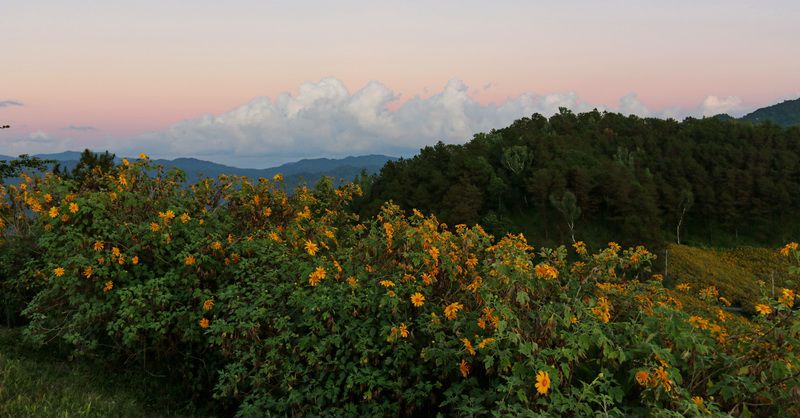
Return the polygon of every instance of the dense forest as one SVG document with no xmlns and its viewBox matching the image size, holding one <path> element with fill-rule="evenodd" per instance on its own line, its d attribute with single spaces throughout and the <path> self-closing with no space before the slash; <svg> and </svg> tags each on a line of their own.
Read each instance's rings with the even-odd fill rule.
<svg viewBox="0 0 800 418">
<path fill-rule="evenodd" d="M 424 148 L 415 157 L 387 163 L 378 176 L 360 181 L 367 192 L 355 205 L 362 215 L 375 215 L 384 201 L 391 200 L 403 208 L 435 213 L 448 224 L 479 223 L 495 234 L 522 230 L 533 243 L 549 245 L 579 240 L 600 244 L 615 239 L 628 244 L 646 244 L 654 248 L 669 242 L 711 245 L 775 245 L 799 234 L 800 226 L 788 213 L 800 207 L 800 127 L 783 128 L 771 123 L 756 125 L 745 122 L 715 118 L 676 120 L 637 117 L 598 111 L 576 114 L 563 108 L 549 119 L 539 114 L 517 120 L 508 127 L 478 134 L 465 145 L 438 144 Z"/>
</svg>

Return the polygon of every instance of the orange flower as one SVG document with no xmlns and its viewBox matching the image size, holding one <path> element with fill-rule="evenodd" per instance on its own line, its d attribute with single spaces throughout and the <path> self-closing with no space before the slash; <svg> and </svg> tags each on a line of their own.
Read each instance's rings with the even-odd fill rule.
<svg viewBox="0 0 800 418">
<path fill-rule="evenodd" d="M 575 243 L 574 242 L 573 246 L 576 252 L 576 253 L 581 254 L 581 255 L 586 254 L 587 251 L 585 243 L 583 241 L 579 241 Z"/>
<path fill-rule="evenodd" d="M 405 323 L 401 323 L 399 329 L 400 336 L 403 338 L 407 338 L 409 334 L 408 329 Z"/>
<path fill-rule="evenodd" d="M 49 215 L 51 218 L 55 218 L 58 217 L 59 213 L 59 208 L 57 207 L 51 207 L 49 211 Z"/>
<path fill-rule="evenodd" d="M 417 292 L 410 297 L 412 304 L 416 307 L 420 307 L 424 305 L 424 302 L 425 298 L 421 293 Z"/>
<path fill-rule="evenodd" d="M 310 240 L 306 240 L 305 243 L 305 248 L 308 254 L 314 256 L 318 251 L 318 246 Z"/>
<path fill-rule="evenodd" d="M 203 309 L 204 311 L 208 311 L 212 309 L 214 307 L 214 303 L 213 299 L 208 299 L 204 301 L 203 305 Z"/>
<path fill-rule="evenodd" d="M 538 393 L 542 395 L 546 395 L 550 389 L 551 383 L 549 373 L 545 371 L 539 370 L 536 376 L 536 382 L 535 387 Z"/>
<path fill-rule="evenodd" d="M 488 344 L 495 341 L 495 339 L 493 338 L 485 338 L 478 344 L 478 348 L 481 349 L 485 348 Z"/>
<path fill-rule="evenodd" d="M 160 225 L 156 223 L 150 223 L 150 227 L 151 231 L 156 232 L 160 230 Z"/>
<path fill-rule="evenodd" d="M 677 285 L 676 288 L 681 291 L 687 291 L 692 287 L 687 283 L 681 283 Z"/>
<path fill-rule="evenodd" d="M 103 289 L 104 292 L 107 293 L 112 290 L 114 285 L 113 283 L 114 282 L 109 280 L 109 281 L 106 282 Z"/>
<path fill-rule="evenodd" d="M 772 309 L 770 306 L 763 304 L 757 304 L 756 306 L 755 304 L 755 309 L 759 314 L 764 315 L 768 315 L 772 313 Z"/>
<path fill-rule="evenodd" d="M 102 242 L 98 241 L 96 242 L 95 242 L 93 247 L 95 251 L 99 251 L 103 250 L 104 246 L 104 245 Z"/>
<path fill-rule="evenodd" d="M 326 272 L 324 268 L 320 266 L 318 266 L 315 270 L 315 271 L 310 274 L 308 279 L 310 286 L 314 286 L 318 285 L 320 281 L 324 279 L 326 275 Z"/>
<path fill-rule="evenodd" d="M 558 270 L 552 266 L 546 263 L 541 263 L 535 266 L 535 273 L 538 278 L 547 279 L 554 279 L 558 277 Z"/>
<path fill-rule="evenodd" d="M 211 248 L 215 250 L 219 250 L 223 247 L 222 246 L 221 242 L 217 241 L 216 241 L 211 244 Z"/>
<path fill-rule="evenodd" d="M 191 219 L 190 215 L 187 213 L 183 213 L 180 217 L 181 222 L 184 224 L 188 223 Z"/>
<path fill-rule="evenodd" d="M 89 278 L 91 277 L 93 273 L 93 269 L 92 266 L 88 266 L 84 269 L 83 273 L 84 277 Z"/>
<path fill-rule="evenodd" d="M 132 263 L 133 265 L 137 265 L 139 261 L 139 257 L 138 256 L 134 256 L 132 259 Z"/>
<path fill-rule="evenodd" d="M 649 379 L 650 377 L 648 372 L 643 370 L 639 370 L 635 375 L 635 379 L 639 385 L 643 386 L 643 387 L 648 385 Z"/>
<path fill-rule="evenodd" d="M 445 307 L 444 312 L 445 315 L 448 320 L 452 320 L 456 318 L 457 317 L 457 313 L 458 311 L 463 309 L 464 308 L 463 304 L 459 303 L 460 302 L 455 302 Z"/>
<path fill-rule="evenodd" d="M 76 214 L 79 210 L 79 206 L 75 203 L 70 203 L 69 206 L 69 211 L 74 214 L 75 212 Z"/>
<path fill-rule="evenodd" d="M 185 265 L 190 266 L 195 264 L 196 262 L 196 258 L 194 257 L 195 256 L 189 255 L 185 257 L 184 261 Z"/>
<path fill-rule="evenodd" d="M 470 372 L 470 367 L 468 363 L 464 360 L 462 359 L 459 366 L 459 369 L 461 373 L 464 378 L 467 378 Z"/>
<path fill-rule="evenodd" d="M 386 288 L 389 288 L 395 286 L 395 284 L 393 281 L 387 280 L 382 280 L 378 283 L 382 286 Z"/>
<path fill-rule="evenodd" d="M 474 356 L 475 356 L 476 352 L 468 338 L 463 338 L 462 341 L 464 345 L 465 349 L 469 355 Z"/>
<path fill-rule="evenodd" d="M 201 318 L 203 319 L 199 320 L 199 325 L 202 329 L 206 329 L 209 327 L 210 321 L 206 318 Z"/>
<path fill-rule="evenodd" d="M 58 267 L 54 269 L 53 272 L 56 277 L 60 277 L 64 275 L 65 271 L 65 269 L 61 267 Z"/>
</svg>

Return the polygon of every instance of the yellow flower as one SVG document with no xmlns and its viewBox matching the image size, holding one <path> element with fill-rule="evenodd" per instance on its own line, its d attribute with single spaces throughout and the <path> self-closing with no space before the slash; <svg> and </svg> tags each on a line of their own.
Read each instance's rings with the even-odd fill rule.
<svg viewBox="0 0 800 418">
<path fill-rule="evenodd" d="M 132 263 L 133 265 L 137 265 L 139 261 L 139 257 L 138 256 L 134 256 L 132 259 Z"/>
<path fill-rule="evenodd" d="M 378 283 L 382 286 L 386 288 L 389 288 L 395 286 L 395 284 L 393 281 L 387 280 L 382 280 Z"/>
<path fill-rule="evenodd" d="M 216 241 L 211 244 L 211 248 L 215 250 L 220 250 L 222 247 L 222 243 L 218 241 Z"/>
<path fill-rule="evenodd" d="M 209 326 L 210 322 L 207 318 L 203 318 L 199 320 L 199 326 L 203 329 L 207 329 Z"/>
<path fill-rule="evenodd" d="M 312 256 L 314 256 L 318 251 L 318 246 L 310 240 L 306 240 L 305 243 L 305 248 L 308 254 Z"/>
<path fill-rule="evenodd" d="M 786 307 L 791 308 L 793 307 L 794 301 L 796 296 L 794 291 L 790 289 L 783 288 L 782 291 L 782 295 L 779 299 L 779 302 L 786 306 Z"/>
<path fill-rule="evenodd" d="M 119 257 L 121 254 L 120 249 L 117 247 L 112 247 L 112 256 Z"/>
<path fill-rule="evenodd" d="M 615 253 L 619 252 L 621 248 L 620 245 L 615 242 L 609 242 L 608 245 L 614 254 Z"/>
<path fill-rule="evenodd" d="M 493 338 L 485 338 L 478 344 L 478 348 L 481 349 L 485 348 L 488 344 L 495 341 L 495 339 Z"/>
<path fill-rule="evenodd" d="M 324 268 L 320 266 L 318 266 L 315 270 L 315 271 L 310 274 L 308 280 L 310 285 L 312 286 L 316 286 L 322 280 L 326 277 L 326 272 Z"/>
<path fill-rule="evenodd" d="M 448 320 L 452 320 L 456 318 L 457 317 L 457 313 L 458 311 L 463 309 L 464 308 L 463 304 L 459 303 L 460 302 L 455 302 L 445 307 L 444 312 L 445 315 Z"/>
<path fill-rule="evenodd" d="M 93 273 L 93 269 L 92 266 L 88 266 L 84 269 L 83 273 L 84 277 L 89 278 L 91 277 Z"/>
<path fill-rule="evenodd" d="M 780 250 L 780 254 L 784 256 L 788 256 L 790 253 L 790 251 L 797 251 L 798 249 L 798 243 L 796 242 L 791 242 L 787 244 Z"/>
<path fill-rule="evenodd" d="M 191 219 L 190 215 L 187 213 L 183 213 L 180 217 L 181 222 L 184 224 L 188 223 Z"/>
<path fill-rule="evenodd" d="M 280 239 L 279 235 L 275 232 L 270 232 L 269 235 L 269 239 L 273 241 L 278 242 L 280 241 Z"/>
<path fill-rule="evenodd" d="M 356 287 L 358 282 L 356 278 L 353 276 L 349 276 L 346 280 L 348 284 L 349 285 L 354 288 L 355 287 Z"/>
<path fill-rule="evenodd" d="M 764 315 L 768 315 L 772 313 L 772 309 L 770 306 L 763 304 L 757 304 L 756 306 L 755 304 L 755 309 L 759 314 Z"/>
<path fill-rule="evenodd" d="M 122 163 L 125 167 L 127 167 L 131 164 L 130 163 L 128 159 L 124 159 L 123 158 Z"/>
<path fill-rule="evenodd" d="M 469 355 L 474 356 L 475 356 L 476 352 L 468 338 L 463 338 L 462 341 L 465 348 L 465 349 Z"/>
<path fill-rule="evenodd" d="M 467 378 L 470 372 L 470 368 L 468 363 L 464 360 L 462 359 L 459 365 L 459 369 L 461 373 L 464 378 Z"/>
<path fill-rule="evenodd" d="M 55 218 L 59 216 L 59 208 L 54 206 L 49 209 L 49 215 L 51 218 Z"/>
<path fill-rule="evenodd" d="M 104 292 L 107 293 L 112 290 L 114 285 L 113 283 L 114 282 L 109 280 L 109 281 L 106 282 L 103 289 Z"/>
<path fill-rule="evenodd" d="M 552 266 L 546 263 L 541 263 L 535 266 L 535 273 L 538 278 L 547 279 L 554 279 L 558 277 L 558 270 Z"/>
<path fill-rule="evenodd" d="M 160 230 L 160 225 L 156 223 L 151 223 L 150 226 L 151 231 L 156 232 Z"/>
<path fill-rule="evenodd" d="M 139 154 L 139 158 L 145 160 L 149 158 L 148 155 L 147 155 L 143 152 Z"/>
<path fill-rule="evenodd" d="M 575 243 L 574 242 L 573 246 L 577 253 L 582 255 L 586 253 L 587 251 L 585 243 L 583 241 L 579 241 Z"/>
<path fill-rule="evenodd" d="M 478 262 L 478 259 L 474 257 L 470 257 L 466 262 L 467 267 L 473 269 L 477 266 Z"/>
<path fill-rule="evenodd" d="M 284 181 L 283 180 L 283 175 L 279 173 L 273 176 L 273 181 L 278 182 Z"/>
<path fill-rule="evenodd" d="M 691 398 L 694 404 L 699 408 L 703 406 L 704 402 L 703 398 L 699 396 L 694 396 Z"/>
<path fill-rule="evenodd" d="M 535 387 L 538 393 L 542 395 L 546 395 L 550 388 L 551 382 L 550 378 L 549 373 L 545 371 L 539 370 L 536 376 L 536 382 Z"/>
<path fill-rule="evenodd" d="M 648 372 L 643 370 L 640 370 L 635 374 L 635 378 L 638 384 L 642 386 L 647 386 L 649 381 L 649 377 L 650 377 Z"/>
<path fill-rule="evenodd" d="M 196 259 L 193 255 L 189 255 L 185 257 L 184 261 L 185 265 L 190 266 L 195 264 L 196 263 Z"/>
<path fill-rule="evenodd" d="M 679 290 L 683 291 L 687 291 L 692 287 L 687 283 L 681 283 L 676 286 L 676 288 Z"/>
<path fill-rule="evenodd" d="M 421 293 L 417 292 L 412 295 L 410 299 L 414 307 L 420 307 L 424 305 L 424 302 L 425 298 Z"/>
<path fill-rule="evenodd" d="M 56 277 L 60 277 L 64 275 L 65 271 L 64 268 L 60 267 L 56 267 L 53 271 L 53 272 Z"/>
<path fill-rule="evenodd" d="M 272 210 L 270 207 L 265 207 L 262 212 L 265 217 L 267 217 L 271 216 Z"/>
<path fill-rule="evenodd" d="M 94 243 L 94 247 L 93 245 L 95 251 L 99 251 L 103 250 L 104 246 L 104 245 L 102 242 L 98 241 Z"/>
<path fill-rule="evenodd" d="M 429 249 L 428 252 L 433 259 L 436 260 L 438 259 L 440 253 L 438 249 L 435 247 L 433 247 Z"/>
<path fill-rule="evenodd" d="M 212 299 L 208 299 L 204 301 L 203 305 L 203 309 L 204 311 L 208 311 L 212 309 L 214 306 L 214 302 Z"/>
<path fill-rule="evenodd" d="M 175 218 L 175 214 L 172 210 L 168 210 L 165 212 L 159 212 L 158 216 L 165 221 L 169 221 Z"/>
<path fill-rule="evenodd" d="M 403 338 L 407 338 L 409 334 L 408 329 L 405 323 L 401 323 L 399 329 L 400 336 Z"/>
<path fill-rule="evenodd" d="M 79 210 L 79 206 L 75 203 L 74 202 L 69 204 L 69 211 L 74 214 L 75 212 L 76 214 Z"/>
<path fill-rule="evenodd" d="M 46 203 L 50 203 L 53 199 L 52 195 L 48 193 L 47 192 L 44 196 L 44 200 Z"/>
</svg>

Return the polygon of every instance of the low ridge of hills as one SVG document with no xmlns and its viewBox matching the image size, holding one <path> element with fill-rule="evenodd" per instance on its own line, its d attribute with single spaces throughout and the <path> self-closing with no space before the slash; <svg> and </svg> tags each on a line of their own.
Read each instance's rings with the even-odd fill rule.
<svg viewBox="0 0 800 418">
<path fill-rule="evenodd" d="M 346 181 L 353 181 L 363 170 L 370 174 L 375 174 L 389 161 L 397 160 L 398 158 L 384 155 L 363 155 L 361 156 L 351 156 L 339 159 L 324 158 L 304 159 L 274 167 L 259 169 L 234 167 L 195 158 L 155 159 L 153 163 L 168 167 L 174 167 L 185 171 L 188 182 L 193 182 L 202 177 L 216 177 L 222 174 L 228 175 L 245 176 L 255 179 L 262 177 L 269 178 L 280 172 L 284 177 L 287 187 L 292 188 L 301 183 L 314 184 L 324 176 L 332 177 L 335 182 Z M 39 158 L 58 161 L 63 168 L 71 169 L 75 167 L 80 158 L 80 152 L 72 151 L 67 151 L 59 153 L 34 155 Z M 0 160 L 11 160 L 17 157 L 0 155 Z M 121 162 L 121 157 L 116 159 Z"/>
<path fill-rule="evenodd" d="M 800 125 L 800 98 L 792 100 L 787 100 L 773 105 L 758 109 L 737 119 L 727 114 L 720 114 L 713 117 L 723 120 L 735 120 L 757 124 L 768 122 L 784 127 Z"/>
</svg>

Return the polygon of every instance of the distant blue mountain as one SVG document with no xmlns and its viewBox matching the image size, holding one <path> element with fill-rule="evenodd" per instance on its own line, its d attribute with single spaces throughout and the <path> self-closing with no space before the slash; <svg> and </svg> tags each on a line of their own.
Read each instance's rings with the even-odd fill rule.
<svg viewBox="0 0 800 418">
<path fill-rule="evenodd" d="M 398 158 L 384 155 L 365 155 L 363 156 L 351 156 L 339 159 L 321 158 L 302 160 L 264 169 L 251 169 L 234 167 L 194 158 L 156 159 L 153 163 L 168 167 L 175 167 L 185 172 L 188 181 L 193 182 L 203 177 L 216 177 L 222 174 L 228 175 L 245 176 L 254 179 L 262 177 L 270 178 L 279 173 L 283 175 L 288 188 L 292 188 L 299 184 L 305 183 L 312 185 L 324 176 L 332 177 L 336 183 L 351 181 L 357 177 L 363 170 L 372 175 L 379 172 L 386 162 L 396 160 Z M 67 151 L 62 153 L 48 154 L 36 154 L 38 158 L 58 161 L 63 168 L 71 169 L 76 166 L 81 153 L 73 151 Z M 17 157 L 0 155 L 0 160 L 10 160 Z M 117 161 L 122 161 L 118 156 Z"/>
</svg>

